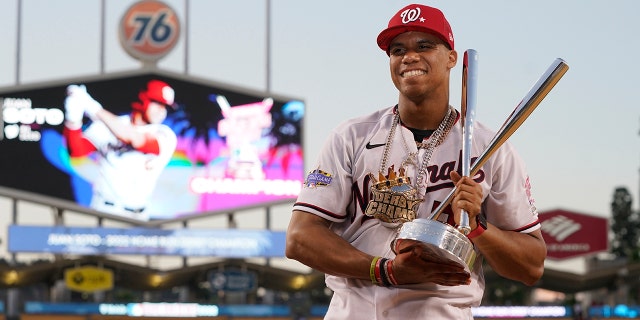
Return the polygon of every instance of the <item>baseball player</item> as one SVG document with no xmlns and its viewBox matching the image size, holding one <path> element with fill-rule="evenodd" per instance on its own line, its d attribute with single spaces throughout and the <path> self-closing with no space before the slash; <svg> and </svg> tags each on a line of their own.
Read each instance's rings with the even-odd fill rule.
<svg viewBox="0 0 640 320">
<path fill-rule="evenodd" d="M 88 94 L 85 85 L 68 85 L 65 103 L 65 125 L 64 134 L 71 157 L 82 157 L 94 152 L 98 154 L 98 174 L 93 183 L 93 195 L 90 206 L 96 210 L 142 220 L 149 220 L 149 213 L 145 210 L 159 176 L 168 163 L 176 147 L 177 141 L 175 133 L 167 126 L 162 123 L 167 114 L 167 108 L 174 108 L 174 91 L 167 83 L 157 80 L 152 80 L 147 83 L 146 89 L 139 93 L 139 101 L 133 102 L 131 114 L 117 116 L 105 109 Z M 83 116 L 89 117 L 93 122 L 83 131 L 82 127 Z"/>
<path fill-rule="evenodd" d="M 484 289 L 483 258 L 499 275 L 531 285 L 542 276 L 546 250 L 524 163 L 510 144 L 504 144 L 473 177 L 461 177 L 462 131 L 459 112 L 449 105 L 449 75 L 458 58 L 450 25 L 439 9 L 413 3 L 398 11 L 377 38 L 378 46 L 389 55 L 391 78 L 400 94 L 396 105 L 344 122 L 331 133 L 294 206 L 287 234 L 286 255 L 326 274 L 326 284 L 334 293 L 325 319 L 473 319 L 471 307 L 480 305 Z M 452 202 L 440 219 L 454 226 L 459 223 L 461 209 L 468 212 L 472 231 L 468 235 L 479 255 L 470 273 L 460 266 L 427 254 L 419 242 L 412 240 L 395 240 L 399 225 L 415 217 L 428 218 L 455 185 L 456 189 Z M 489 129 L 476 121 L 471 157 L 478 157 L 495 134 Z"/>
</svg>

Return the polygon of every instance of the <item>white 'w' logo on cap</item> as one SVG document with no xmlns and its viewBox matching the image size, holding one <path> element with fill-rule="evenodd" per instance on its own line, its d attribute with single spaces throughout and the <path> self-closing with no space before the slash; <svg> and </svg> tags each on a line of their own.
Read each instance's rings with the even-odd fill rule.
<svg viewBox="0 0 640 320">
<path fill-rule="evenodd" d="M 402 21 L 403 24 L 407 24 L 407 23 L 415 21 L 420 17 L 421 11 L 419 7 L 418 7 L 414 9 L 408 9 L 404 11 L 401 13 Z"/>
<path fill-rule="evenodd" d="M 560 242 L 581 229 L 581 224 L 574 221 L 564 216 L 557 216 L 543 222 L 541 227 L 542 231 L 546 232 Z"/>
</svg>

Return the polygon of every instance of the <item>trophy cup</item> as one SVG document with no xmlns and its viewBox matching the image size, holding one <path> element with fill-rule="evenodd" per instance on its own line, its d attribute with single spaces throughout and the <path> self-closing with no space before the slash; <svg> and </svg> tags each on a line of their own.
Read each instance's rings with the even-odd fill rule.
<svg viewBox="0 0 640 320">
<path fill-rule="evenodd" d="M 470 152 L 473 133 L 473 124 L 475 116 L 475 105 L 477 82 L 477 51 L 470 49 L 464 52 L 462 82 L 462 93 L 461 116 L 463 128 L 462 162 L 461 166 L 463 176 L 474 176 L 489 158 L 520 126 L 535 109 L 568 70 L 568 66 L 564 60 L 557 58 L 530 90 L 509 116 L 483 152 L 471 166 L 470 161 Z M 476 252 L 473 244 L 466 236 L 470 231 L 468 213 L 461 212 L 460 224 L 456 227 L 438 220 L 439 216 L 451 202 L 455 191 L 455 186 L 435 211 L 427 218 L 418 218 L 402 224 L 391 246 L 395 253 L 395 246 L 396 240 L 405 239 L 418 240 L 422 245 L 424 258 L 431 260 L 445 260 L 463 267 L 468 272 L 472 271 L 476 257 Z"/>
</svg>

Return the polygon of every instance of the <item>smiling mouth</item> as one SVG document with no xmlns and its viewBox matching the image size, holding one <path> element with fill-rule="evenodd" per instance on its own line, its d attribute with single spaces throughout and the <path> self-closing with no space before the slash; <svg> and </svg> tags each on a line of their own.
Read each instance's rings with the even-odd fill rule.
<svg viewBox="0 0 640 320">
<path fill-rule="evenodd" d="M 404 72 L 400 75 L 404 78 L 407 78 L 417 76 L 426 74 L 426 71 L 422 70 L 412 70 L 410 71 Z"/>
</svg>

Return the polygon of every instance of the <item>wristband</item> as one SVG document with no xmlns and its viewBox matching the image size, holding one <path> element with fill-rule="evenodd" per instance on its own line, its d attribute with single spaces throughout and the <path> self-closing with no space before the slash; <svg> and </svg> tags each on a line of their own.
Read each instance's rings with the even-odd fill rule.
<svg viewBox="0 0 640 320">
<path fill-rule="evenodd" d="M 485 230 L 484 228 L 479 227 L 471 231 L 467 236 L 467 238 L 471 240 L 481 235 Z"/>
<path fill-rule="evenodd" d="M 375 266 L 375 270 L 374 272 L 376 280 L 376 285 L 383 285 L 382 277 L 380 267 L 382 261 L 383 263 L 384 259 L 385 258 L 382 258 L 378 259 Z"/>
<path fill-rule="evenodd" d="M 373 258 L 373 259 L 370 266 L 370 278 L 373 284 L 378 284 L 375 273 L 378 260 L 382 258 L 377 256 Z"/>
<path fill-rule="evenodd" d="M 391 284 L 388 279 L 388 276 L 386 272 L 386 265 L 389 260 L 390 259 L 382 258 L 377 262 L 376 269 L 376 275 L 380 277 L 376 278 L 378 279 L 378 284 L 383 286 L 388 288 Z"/>
<path fill-rule="evenodd" d="M 390 260 L 386 261 L 386 273 L 388 277 L 388 280 L 390 284 L 395 286 L 399 284 L 398 283 L 393 274 L 393 261 L 395 260 L 389 259 Z"/>
<path fill-rule="evenodd" d="M 477 227 L 468 234 L 467 236 L 470 240 L 479 236 L 487 229 L 486 217 L 485 219 L 484 215 L 481 214 L 476 216 Z"/>
</svg>

